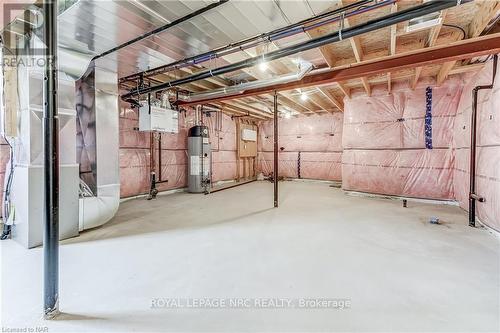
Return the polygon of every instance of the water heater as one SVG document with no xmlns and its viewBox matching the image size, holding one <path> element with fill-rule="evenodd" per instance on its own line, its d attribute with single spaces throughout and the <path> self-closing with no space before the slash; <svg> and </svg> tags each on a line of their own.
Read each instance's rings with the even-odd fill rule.
<svg viewBox="0 0 500 333">
<path fill-rule="evenodd" d="M 192 193 L 199 193 L 208 192 L 210 187 L 211 165 L 210 161 L 211 155 L 211 146 L 209 140 L 209 131 L 207 126 L 197 125 L 190 128 L 188 132 L 188 191 Z"/>
</svg>

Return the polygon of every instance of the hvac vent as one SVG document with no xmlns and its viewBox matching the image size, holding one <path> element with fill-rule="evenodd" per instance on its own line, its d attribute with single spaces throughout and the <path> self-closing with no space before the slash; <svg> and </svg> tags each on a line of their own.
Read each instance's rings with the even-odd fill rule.
<svg viewBox="0 0 500 333">
<path fill-rule="evenodd" d="M 438 25 L 442 23 L 442 18 L 439 12 L 437 12 L 420 17 L 412 19 L 409 21 L 406 30 L 407 33 L 418 31 L 431 28 Z"/>
</svg>

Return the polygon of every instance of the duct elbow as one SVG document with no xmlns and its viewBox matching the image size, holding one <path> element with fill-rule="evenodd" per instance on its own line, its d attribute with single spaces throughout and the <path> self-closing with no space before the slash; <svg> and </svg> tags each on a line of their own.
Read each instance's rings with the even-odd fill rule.
<svg viewBox="0 0 500 333">
<path fill-rule="evenodd" d="M 106 223 L 113 218 L 118 210 L 120 202 L 120 184 L 115 184 L 111 185 L 107 185 L 99 187 L 98 190 L 100 194 L 94 197 L 84 197 L 79 199 L 79 229 L 80 231 L 98 227 Z"/>
</svg>

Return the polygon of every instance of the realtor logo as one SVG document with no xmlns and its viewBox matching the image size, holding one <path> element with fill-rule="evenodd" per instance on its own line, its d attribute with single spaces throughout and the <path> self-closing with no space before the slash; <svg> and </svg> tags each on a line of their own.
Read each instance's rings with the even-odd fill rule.
<svg viewBox="0 0 500 333">
<path fill-rule="evenodd" d="M 42 9 L 30 3 L 14 2 L 12 3 L 4 3 L 2 6 L 2 11 L 4 27 L 3 34 L 3 40 L 5 47 L 16 53 L 18 55 L 27 55 L 29 49 L 29 55 L 43 55 L 46 49 L 44 44 L 41 40 L 42 29 L 44 22 L 44 17 Z M 26 48 L 25 37 L 33 33 L 39 37 L 39 41 L 36 43 L 31 43 L 28 49 Z"/>
</svg>

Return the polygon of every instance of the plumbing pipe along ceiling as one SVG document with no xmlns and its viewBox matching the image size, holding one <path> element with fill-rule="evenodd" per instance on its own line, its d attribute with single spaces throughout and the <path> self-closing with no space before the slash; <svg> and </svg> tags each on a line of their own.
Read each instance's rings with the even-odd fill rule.
<svg viewBox="0 0 500 333">
<path fill-rule="evenodd" d="M 310 1 L 306 0 L 290 2 L 282 1 L 237 1 L 233 0 L 160 33 L 128 46 L 103 58 L 109 68 L 116 68 L 119 78 L 201 53 L 224 45 L 291 24 L 323 12 L 337 3 L 336 1 Z M 191 13 L 217 1 L 194 1 L 190 0 L 165 2 L 166 1 L 79 1 L 59 15 L 59 25 L 65 29 L 59 29 L 59 45 L 67 49 L 94 56 L 98 55 L 136 37 Z M 217 66 L 227 64 L 219 58 Z"/>
</svg>

